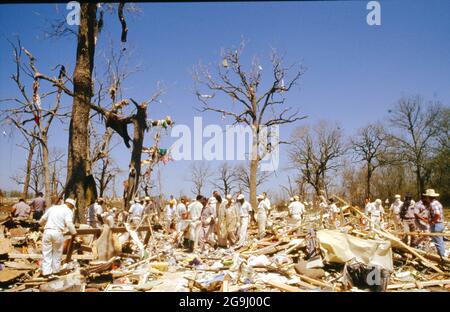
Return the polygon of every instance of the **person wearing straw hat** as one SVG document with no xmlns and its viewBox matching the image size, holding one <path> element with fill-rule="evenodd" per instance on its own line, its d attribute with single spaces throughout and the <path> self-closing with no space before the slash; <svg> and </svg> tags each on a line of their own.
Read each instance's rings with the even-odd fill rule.
<svg viewBox="0 0 450 312">
<path fill-rule="evenodd" d="M 424 205 L 428 208 L 429 214 L 429 219 L 430 229 L 432 233 L 442 233 L 444 230 L 444 216 L 443 207 L 441 203 L 437 199 L 440 195 L 433 189 L 427 189 L 423 195 L 424 197 Z M 442 260 L 444 258 L 446 253 L 445 248 L 443 236 L 433 236 L 432 239 L 436 247 L 438 253 Z"/>
<path fill-rule="evenodd" d="M 263 194 L 256 197 L 258 201 L 257 214 L 258 231 L 258 235 L 259 239 L 261 239 L 265 236 L 266 226 L 267 216 L 270 209 L 270 207 L 265 199 L 266 199 L 264 195 Z"/>
<path fill-rule="evenodd" d="M 42 242 L 42 252 L 43 256 L 42 265 L 42 275 L 47 276 L 58 273 L 60 271 L 63 249 L 64 237 L 63 233 L 67 228 L 71 235 L 76 235 L 76 230 L 73 221 L 73 210 L 76 206 L 76 200 L 67 197 L 64 204 L 53 206 L 47 210 L 41 218 L 39 222 L 41 225 L 45 225 Z"/>
</svg>

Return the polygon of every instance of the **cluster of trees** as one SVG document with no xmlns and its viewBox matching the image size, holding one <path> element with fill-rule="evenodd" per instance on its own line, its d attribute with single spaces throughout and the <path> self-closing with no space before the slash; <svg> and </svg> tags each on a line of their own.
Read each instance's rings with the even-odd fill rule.
<svg viewBox="0 0 450 312">
<path fill-rule="evenodd" d="M 28 155 L 23 175 L 19 175 L 16 180 L 24 184 L 23 196 L 27 196 L 30 188 L 34 191 L 43 189 L 47 205 L 51 204 L 53 195 L 60 199 L 70 197 L 76 199 L 78 210 L 74 213 L 77 220 L 84 221 L 85 209 L 108 188 L 118 170 L 110 156 L 113 133 L 121 136 L 126 146 L 132 150 L 124 199 L 125 208 L 138 190 L 145 131 L 160 124 L 158 120 L 148 120 L 147 109 L 150 103 L 156 102 L 162 91 L 158 89 L 148 100 L 138 103 L 131 98 L 124 98 L 121 86 L 128 73 L 123 71 L 122 64 L 128 30 L 124 12 L 136 12 L 136 6 L 120 4 L 81 3 L 78 31 L 75 33 L 77 44 L 73 74 L 64 65 L 56 65 L 57 75 L 47 74 L 39 70 L 36 59 L 31 52 L 21 45 L 19 40 L 15 43 L 11 42 L 16 70 L 11 77 L 18 89 L 18 97 L 3 99 L 7 104 L 1 111 L 1 121 L 19 131 L 25 138 Z M 96 47 L 108 12 L 117 14 L 121 27 L 121 44 L 116 48 L 119 52 L 110 56 L 105 67 L 97 66 Z M 66 171 L 64 183 L 59 175 L 62 168 L 57 168 L 55 164 L 62 158 L 58 155 L 50 156 L 49 132 L 56 120 L 69 128 L 65 167 Z M 53 36 L 74 32 L 63 22 L 55 26 Z M 97 134 L 98 124 L 103 124 L 103 134 Z M 133 127 L 132 137 L 128 135 L 128 125 Z M 106 79 L 100 81 L 101 71 L 105 72 Z M 63 105 L 69 101 L 72 105 Z"/>
<path fill-rule="evenodd" d="M 233 194 L 237 192 L 246 193 L 250 193 L 250 187 L 251 189 L 249 166 L 245 164 L 237 165 L 233 166 L 226 162 L 224 162 L 214 169 L 207 163 L 203 162 L 194 162 L 190 168 L 189 177 L 188 181 L 192 182 L 191 194 L 204 194 L 207 188 L 213 188 L 223 194 Z M 256 187 L 258 187 L 268 180 L 272 172 L 258 170 L 256 176 Z"/>
<path fill-rule="evenodd" d="M 294 131 L 292 138 L 293 143 L 290 149 L 291 168 L 297 171 L 285 190 L 304 195 L 312 193 L 315 195 L 336 193 L 347 198 L 355 203 L 362 203 L 365 197 L 391 199 L 397 193 L 403 194 L 410 192 L 418 197 L 427 188 L 434 188 L 440 191 L 443 201 L 448 203 L 450 199 L 450 167 L 449 132 L 450 108 L 437 101 L 426 101 L 419 95 L 400 99 L 390 111 L 383 122 L 375 122 L 359 129 L 355 135 L 349 138 L 345 137 L 339 125 L 324 121 L 311 126 L 301 126 Z"/>
</svg>

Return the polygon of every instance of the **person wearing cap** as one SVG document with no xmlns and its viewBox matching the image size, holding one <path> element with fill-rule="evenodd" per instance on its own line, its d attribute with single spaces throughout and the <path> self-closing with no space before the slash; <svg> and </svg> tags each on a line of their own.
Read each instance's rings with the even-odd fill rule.
<svg viewBox="0 0 450 312">
<path fill-rule="evenodd" d="M 189 222 L 189 252 L 196 250 L 199 242 L 199 237 L 202 224 L 201 221 L 201 215 L 204 205 L 204 197 L 199 194 L 193 202 L 188 206 Z"/>
<path fill-rule="evenodd" d="M 97 228 L 99 227 L 98 216 L 100 216 L 103 212 L 103 208 L 102 206 L 104 202 L 103 198 L 99 197 L 93 204 L 89 206 L 86 212 L 86 216 L 87 224 L 93 228 Z"/>
<path fill-rule="evenodd" d="M 403 204 L 403 200 L 402 202 L 401 197 L 399 194 L 397 194 L 393 197 L 395 198 L 393 203 L 391 205 L 389 211 L 390 211 L 390 215 L 393 221 L 395 228 L 396 228 L 401 225 L 400 214 L 400 209 Z"/>
<path fill-rule="evenodd" d="M 382 205 L 382 200 L 377 198 L 373 204 L 374 205 L 369 206 L 367 212 L 370 218 L 371 224 L 371 228 L 375 228 L 375 226 L 380 227 L 381 223 L 383 220 L 385 211 Z"/>
<path fill-rule="evenodd" d="M 431 233 L 442 233 L 444 230 L 444 213 L 442 204 L 436 199 L 440 196 L 434 189 L 427 189 L 423 195 L 425 200 L 425 205 L 429 212 L 429 221 Z M 446 253 L 443 236 L 433 236 L 432 240 L 434 243 L 441 260 L 445 257 Z"/>
<path fill-rule="evenodd" d="M 136 197 L 133 204 L 130 200 L 131 205 L 128 212 L 129 213 L 128 220 L 132 225 L 137 226 L 140 224 L 143 216 L 144 208 L 140 203 L 140 199 Z"/>
<path fill-rule="evenodd" d="M 179 244 L 181 241 L 182 236 L 184 240 L 184 245 L 187 246 L 187 238 L 183 236 L 188 226 L 188 222 L 186 220 L 188 219 L 187 202 L 187 197 L 183 196 L 182 196 L 177 206 L 176 207 L 175 215 L 176 225 L 176 232 L 175 243 Z"/>
<path fill-rule="evenodd" d="M 249 222 L 250 214 L 249 214 L 252 210 L 251 206 L 249 202 L 245 200 L 245 196 L 243 194 L 239 194 L 237 197 L 237 205 L 236 205 L 239 212 L 239 219 L 240 217 L 239 224 L 239 236 L 238 247 L 241 247 L 247 244 L 247 233 Z"/>
<path fill-rule="evenodd" d="M 257 196 L 258 203 L 257 212 L 258 233 L 259 240 L 260 239 L 261 239 L 265 236 L 267 216 L 270 209 L 271 208 L 267 205 L 267 201 L 265 199 L 264 194 Z"/>
<path fill-rule="evenodd" d="M 406 193 L 403 204 L 400 209 L 400 218 L 402 222 L 404 235 L 402 241 L 407 244 L 410 236 L 410 245 L 414 247 L 417 245 L 417 237 L 409 235 L 407 234 L 411 232 L 415 232 L 418 230 L 416 224 L 416 218 L 415 203 L 412 199 L 412 195 L 410 193 Z"/>
<path fill-rule="evenodd" d="M 23 219 L 28 219 L 31 213 L 31 207 L 27 204 L 26 204 L 24 199 L 22 198 L 20 198 L 18 203 L 17 203 L 12 206 L 11 214 L 14 218 L 15 217 Z"/>
<path fill-rule="evenodd" d="M 300 197 L 296 195 L 293 197 L 294 201 L 288 206 L 290 220 L 294 225 L 300 227 L 298 233 L 300 230 L 305 209 L 304 205 L 300 202 Z"/>
<path fill-rule="evenodd" d="M 42 241 L 42 252 L 43 256 L 42 265 L 42 275 L 47 276 L 58 273 L 60 271 L 61 263 L 61 258 L 63 251 L 64 235 L 63 233 L 67 230 L 73 235 L 77 234 L 73 221 L 73 210 L 76 206 L 76 201 L 68 197 L 62 205 L 55 205 L 49 208 L 40 219 L 39 224 L 44 225 L 44 231 Z"/>
</svg>

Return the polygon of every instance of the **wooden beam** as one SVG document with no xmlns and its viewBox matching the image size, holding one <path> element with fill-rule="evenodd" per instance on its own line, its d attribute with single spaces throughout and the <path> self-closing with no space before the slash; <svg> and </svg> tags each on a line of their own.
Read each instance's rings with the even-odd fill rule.
<svg viewBox="0 0 450 312">
<path fill-rule="evenodd" d="M 290 292 L 302 292 L 302 290 L 300 288 L 277 282 L 271 281 L 266 281 L 266 285 L 267 284 L 271 286 L 279 289 L 283 291 Z"/>
<path fill-rule="evenodd" d="M 42 254 L 8 254 L 8 257 L 11 259 L 40 259 L 42 258 Z M 81 255 L 75 254 L 77 255 L 73 255 L 72 258 L 78 260 L 94 260 L 94 256 L 92 255 Z"/>
<path fill-rule="evenodd" d="M 444 285 L 448 285 L 450 284 L 450 280 L 446 279 L 448 280 L 441 280 L 427 281 L 423 281 L 415 283 L 394 284 L 388 285 L 387 288 L 388 290 L 401 289 L 414 288 L 418 287 L 418 283 L 419 284 L 423 287 L 438 286 Z"/>
<path fill-rule="evenodd" d="M 89 229 L 77 229 L 77 234 L 75 235 L 84 235 L 101 234 L 102 229 L 98 228 L 93 228 Z M 112 233 L 123 233 L 127 232 L 126 228 L 124 227 L 114 227 L 116 228 L 111 228 Z M 151 227 L 147 226 L 142 226 L 135 230 L 137 232 L 145 231 L 149 231 Z"/>
</svg>

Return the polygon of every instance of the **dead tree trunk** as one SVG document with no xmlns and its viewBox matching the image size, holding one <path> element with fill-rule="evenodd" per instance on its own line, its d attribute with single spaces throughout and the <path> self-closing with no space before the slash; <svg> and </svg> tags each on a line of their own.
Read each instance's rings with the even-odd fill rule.
<svg viewBox="0 0 450 312">
<path fill-rule="evenodd" d="M 29 140 L 29 147 L 27 160 L 26 167 L 26 174 L 24 183 L 23 194 L 25 200 L 28 196 L 28 191 L 30 183 L 31 177 L 31 171 L 33 158 L 34 150 L 36 145 L 36 141 L 35 137 L 32 137 L 30 142 Z"/>
<path fill-rule="evenodd" d="M 141 158 L 145 131 L 147 127 L 146 122 L 147 115 L 146 111 L 147 107 L 147 103 L 143 102 L 140 105 L 133 101 L 137 109 L 136 113 L 133 117 L 132 122 L 134 130 L 133 139 L 133 146 L 129 169 L 128 186 L 127 190 L 125 194 L 124 203 L 124 207 L 129 208 L 129 203 L 137 194 L 141 169 Z"/>
<path fill-rule="evenodd" d="M 47 136 L 41 138 L 42 140 L 42 160 L 44 175 L 44 185 L 46 206 L 49 207 L 51 206 L 51 186 L 50 175 L 49 162 L 48 143 Z"/>
<path fill-rule="evenodd" d="M 71 121 L 69 131 L 68 165 L 65 197 L 71 197 L 76 199 L 78 208 L 75 214 L 75 219 L 79 221 L 84 221 L 85 211 L 86 207 L 91 203 L 86 203 L 86 181 L 89 156 L 87 147 L 89 146 L 88 125 L 89 121 L 91 98 L 93 93 L 92 86 L 92 75 L 94 62 L 97 6 L 96 3 L 81 3 L 80 21 L 76 59 L 76 64 L 73 77 L 74 89 L 74 96 Z"/>
</svg>

